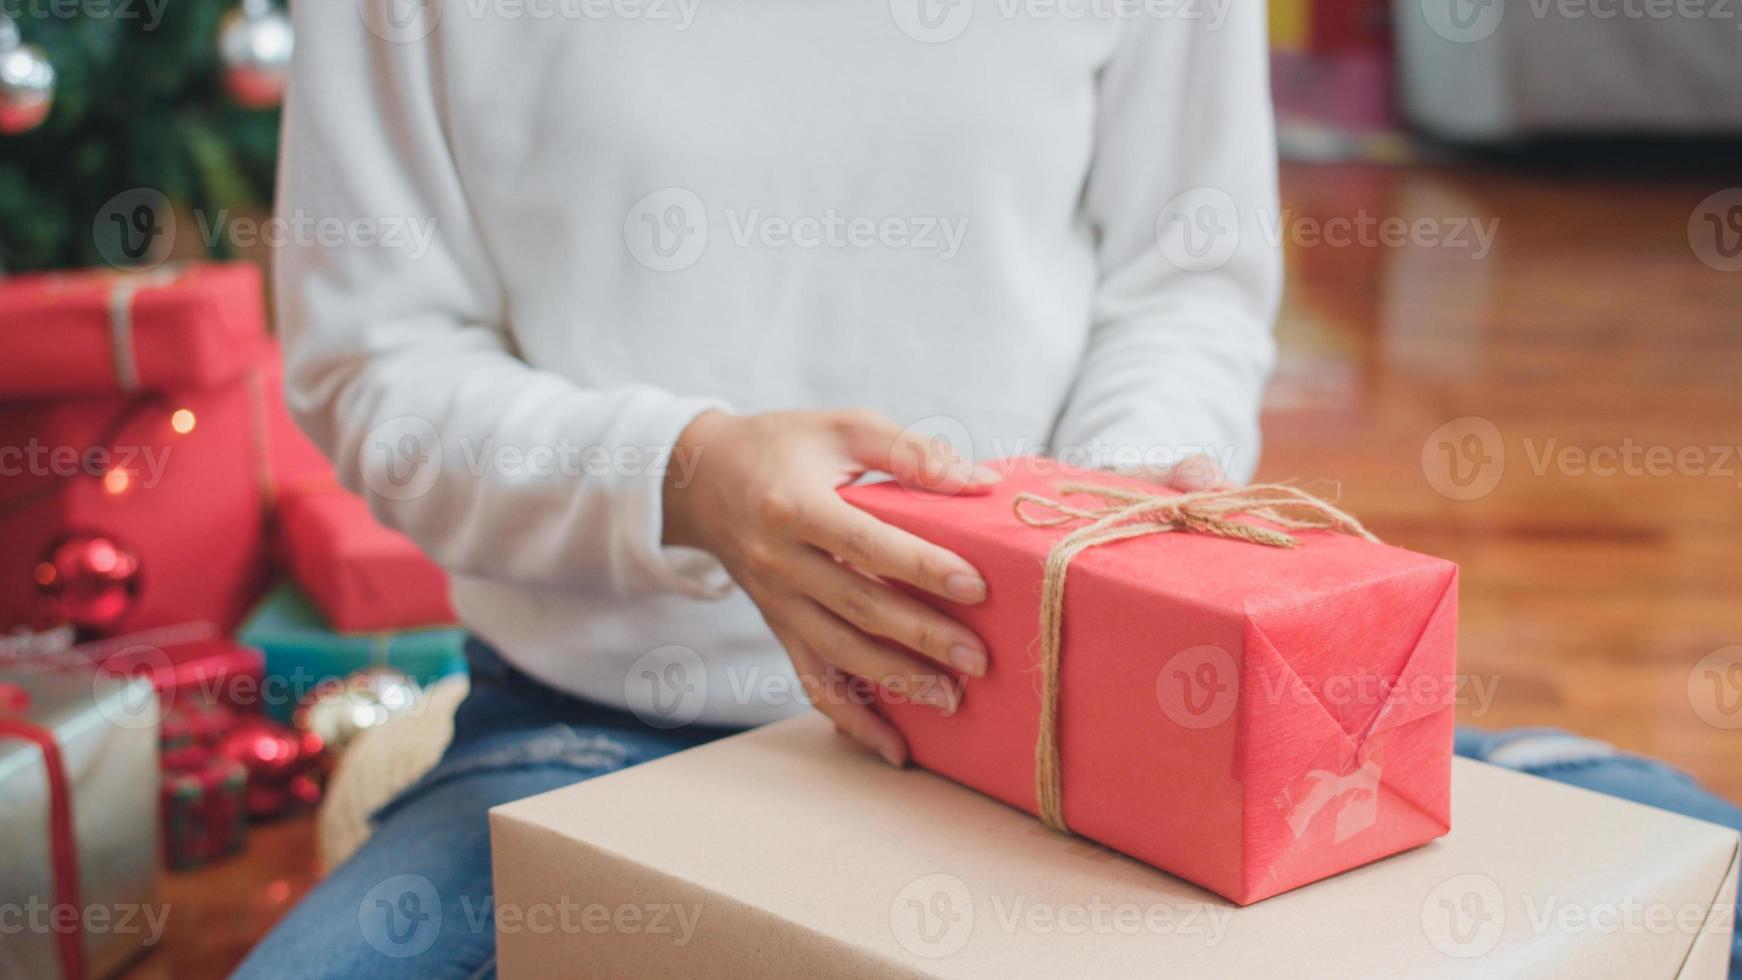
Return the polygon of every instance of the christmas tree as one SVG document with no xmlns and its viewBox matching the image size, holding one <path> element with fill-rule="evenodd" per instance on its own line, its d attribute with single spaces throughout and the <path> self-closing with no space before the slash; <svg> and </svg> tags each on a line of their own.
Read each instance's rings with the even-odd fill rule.
<svg viewBox="0 0 1742 980">
<path fill-rule="evenodd" d="M 135 202 L 168 200 L 176 210 L 210 215 L 266 207 L 270 204 L 278 125 L 277 103 L 290 46 L 289 23 L 264 0 L 153 0 L 85 0 L 77 4 L 21 3 L 0 7 L 0 33 L 15 35 L 9 53 L 0 35 L 0 67 L 10 64 L 14 72 L 0 71 L 0 107 L 19 98 L 17 68 L 44 57 L 53 72 L 53 110 L 34 126 L 10 119 L 0 134 L 0 272 L 123 263 L 136 252 L 140 232 L 160 219 Z M 229 252 L 221 238 L 201 244 L 219 255 Z"/>
</svg>

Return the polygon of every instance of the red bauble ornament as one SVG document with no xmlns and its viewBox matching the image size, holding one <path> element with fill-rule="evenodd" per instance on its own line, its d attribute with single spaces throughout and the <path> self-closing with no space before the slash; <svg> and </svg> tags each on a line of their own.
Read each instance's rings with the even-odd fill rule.
<svg viewBox="0 0 1742 980">
<path fill-rule="evenodd" d="M 141 564 L 132 551 L 107 536 L 87 531 L 73 531 L 52 542 L 36 566 L 34 577 L 48 612 L 55 618 L 83 628 L 101 631 L 115 626 L 132 610 L 140 590 Z"/>
<path fill-rule="evenodd" d="M 319 737 L 307 732 L 299 733 L 267 718 L 255 717 L 243 720 L 220 739 L 217 750 L 220 755 L 240 762 L 247 771 L 246 807 L 251 818 L 277 817 L 297 805 L 312 805 L 318 802 L 322 791 L 324 746 Z"/>
</svg>

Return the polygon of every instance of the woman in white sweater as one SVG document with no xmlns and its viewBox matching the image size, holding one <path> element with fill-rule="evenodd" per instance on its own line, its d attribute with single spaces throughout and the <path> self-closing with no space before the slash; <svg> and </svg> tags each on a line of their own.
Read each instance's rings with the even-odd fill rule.
<svg viewBox="0 0 1742 980">
<path fill-rule="evenodd" d="M 297 2 L 298 47 L 284 130 L 280 215 L 318 233 L 275 257 L 292 410 L 383 521 L 407 533 L 452 573 L 455 608 L 472 633 L 473 690 L 442 766 L 380 814 L 374 839 L 323 883 L 244 966 L 243 975 L 475 975 L 493 968 L 486 808 L 805 709 L 807 696 L 845 675 L 938 694 L 937 709 L 953 709 L 954 688 L 914 682 L 944 669 L 984 673 L 987 651 L 971 630 L 843 564 L 969 603 L 985 591 L 972 565 L 841 503 L 835 488 L 873 470 L 947 492 L 973 492 L 996 478 L 968 460 L 1042 453 L 1191 486 L 1249 475 L 1258 454 L 1258 403 L 1271 363 L 1281 260 L 1261 230 L 1277 203 L 1262 4 L 879 0 L 726 0 L 718 5 L 488 2 L 400 6 Z M 855 698 L 819 697 L 841 730 L 898 766 L 907 752 L 898 734 Z"/>
</svg>

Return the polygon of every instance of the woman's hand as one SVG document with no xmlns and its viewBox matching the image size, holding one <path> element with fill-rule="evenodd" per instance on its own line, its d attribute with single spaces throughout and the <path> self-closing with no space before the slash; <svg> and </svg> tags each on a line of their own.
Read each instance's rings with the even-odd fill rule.
<svg viewBox="0 0 1742 980">
<path fill-rule="evenodd" d="M 877 580 L 900 581 L 959 604 L 984 601 L 986 585 L 974 567 L 953 553 L 885 523 L 842 500 L 836 490 L 870 470 L 886 471 L 908 486 L 941 493 L 983 493 L 999 478 L 995 471 L 973 465 L 871 410 L 778 412 L 749 417 L 709 411 L 682 432 L 677 448 L 698 461 L 687 484 L 668 476 L 664 496 L 664 541 L 699 548 L 715 555 L 754 602 L 789 655 L 809 699 L 844 732 L 899 767 L 907 760 L 905 740 L 852 690 L 852 678 L 862 678 L 897 696 L 953 713 L 962 697 L 951 676 L 931 664 L 946 664 L 973 677 L 985 673 L 986 647 L 975 634 L 948 616 Z M 879 636 L 905 648 L 911 655 L 878 640 Z"/>
</svg>

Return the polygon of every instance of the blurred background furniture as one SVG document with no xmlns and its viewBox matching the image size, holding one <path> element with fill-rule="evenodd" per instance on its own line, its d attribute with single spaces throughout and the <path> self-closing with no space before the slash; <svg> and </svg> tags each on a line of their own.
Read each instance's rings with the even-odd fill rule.
<svg viewBox="0 0 1742 980">
<path fill-rule="evenodd" d="M 1737 77 L 1742 68 L 1742 9 L 1727 3 L 1652 3 L 1586 0 L 1394 0 L 1394 18 L 1402 116 L 1425 132 L 1449 141 L 1484 142 L 1557 135 L 1742 135 L 1742 99 L 1737 96 Z"/>
</svg>

